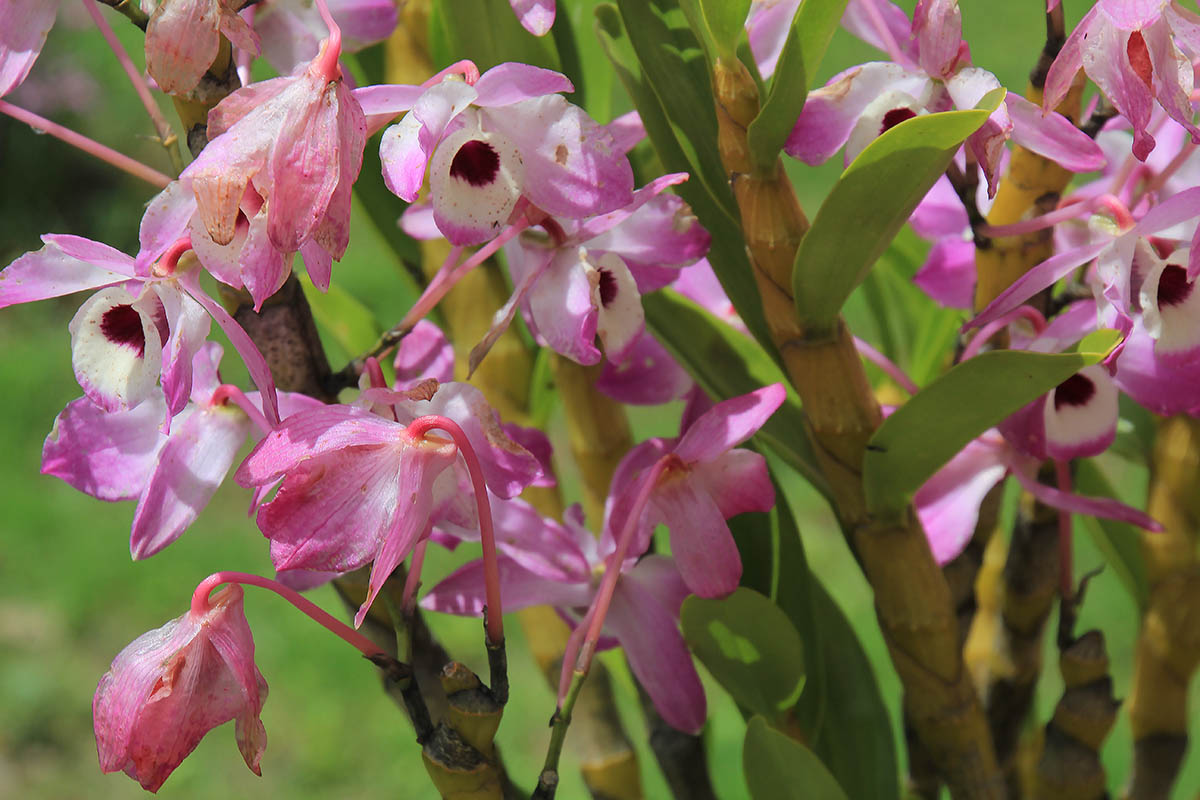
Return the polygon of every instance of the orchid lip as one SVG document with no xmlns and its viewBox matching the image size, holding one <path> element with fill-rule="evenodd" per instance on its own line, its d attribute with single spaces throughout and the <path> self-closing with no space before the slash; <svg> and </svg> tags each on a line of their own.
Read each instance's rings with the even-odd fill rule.
<svg viewBox="0 0 1200 800">
<path fill-rule="evenodd" d="M 1058 386 L 1055 390 L 1054 397 L 1054 405 L 1056 410 L 1066 406 L 1080 407 L 1086 405 L 1096 393 L 1096 387 L 1092 380 L 1080 373 L 1072 376 Z"/>
<path fill-rule="evenodd" d="M 465 181 L 472 186 L 481 187 L 493 183 L 500 168 L 500 157 L 496 150 L 489 143 L 479 140 L 472 140 L 462 144 L 452 160 L 449 171 L 450 176 Z"/>
<path fill-rule="evenodd" d="M 1160 277 L 1157 292 L 1157 299 L 1159 307 L 1179 305 L 1186 301 L 1192 292 L 1193 286 L 1188 280 L 1186 269 L 1178 266 L 1169 264 L 1164 268 Z"/>
<path fill-rule="evenodd" d="M 144 357 L 146 341 L 141 316 L 130 304 L 120 304 L 112 307 L 103 313 L 100 323 L 101 332 L 108 341 L 115 345 L 128 347 L 136 351 L 139 358 Z"/>
</svg>

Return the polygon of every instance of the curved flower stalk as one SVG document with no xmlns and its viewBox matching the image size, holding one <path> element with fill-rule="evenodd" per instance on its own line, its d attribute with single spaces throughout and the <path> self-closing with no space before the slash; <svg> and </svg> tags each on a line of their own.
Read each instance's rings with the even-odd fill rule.
<svg viewBox="0 0 1200 800">
<path fill-rule="evenodd" d="M 237 745 L 251 771 L 261 776 L 260 762 L 266 746 L 266 733 L 260 717 L 268 686 L 254 663 L 254 643 L 243 609 L 243 590 L 231 585 L 214 596 L 207 608 L 195 609 L 132 641 L 113 661 L 110 669 L 101 679 L 92 704 L 100 768 L 105 772 L 123 771 L 150 791 L 157 791 L 170 774 L 197 745 L 210 729 L 235 719 Z"/>
<path fill-rule="evenodd" d="M 787 153 L 811 165 L 823 163 L 845 144 L 845 161 L 848 165 L 872 140 L 895 125 L 919 114 L 974 107 L 983 96 L 1001 84 L 990 72 L 970 65 L 969 52 L 961 37 L 961 14 L 955 0 L 933 0 L 916 5 L 909 36 L 897 41 L 893 28 L 883 23 L 883 16 L 894 17 L 898 9 L 881 15 L 882 0 L 862 0 L 871 11 L 855 11 L 855 18 L 869 22 L 859 30 L 870 30 L 889 55 L 892 62 L 870 62 L 840 73 L 823 88 L 811 92 L 785 148 Z M 1004 143 L 1009 139 L 1074 171 L 1091 171 L 1103 165 L 1103 156 L 1096 144 L 1058 112 L 1042 113 L 1024 99 L 1010 92 L 982 128 L 967 139 L 966 146 L 985 172 L 990 196 L 995 194 Z"/>
<path fill-rule="evenodd" d="M 697 733 L 707 717 L 704 691 L 678 627 L 679 609 L 689 591 L 672 559 L 662 556 L 648 556 L 638 561 L 636 557 L 625 559 L 604 626 L 606 636 L 601 646 L 623 646 L 632 670 L 665 720 L 678 729 Z M 510 500 L 496 507 L 497 538 L 502 551 L 499 561 L 501 591 L 509 611 L 544 604 L 554 605 L 571 625 L 578 625 L 594 598 L 617 545 L 608 524 L 598 540 L 585 528 L 580 506 L 568 508 L 562 524 L 543 518 L 521 500 Z M 480 616 L 484 604 L 481 560 L 465 565 L 434 587 L 420 603 L 426 609 L 462 615 Z"/>
<path fill-rule="evenodd" d="M 541 475 L 538 459 L 505 435 L 491 410 L 475 387 L 430 381 L 407 393 L 375 388 L 364 392 L 363 400 L 393 414 L 391 420 L 360 406 L 330 405 L 290 415 L 252 451 L 234 476 L 245 487 L 268 487 L 284 479 L 275 497 L 260 507 L 257 522 L 271 543 L 271 559 L 278 571 L 346 572 L 373 562 L 368 595 L 355 618 L 359 625 L 385 580 L 436 520 L 447 518 L 461 525 L 479 524 L 462 488 L 470 482 L 453 443 L 441 437 L 409 432 L 419 418 L 430 415 L 444 416 L 458 423 L 482 461 L 483 475 L 490 489 L 502 497 L 512 497 Z"/>
<path fill-rule="evenodd" d="M 179 413 L 170 432 L 163 432 L 161 423 L 166 413 L 165 400 L 157 395 L 129 411 L 107 412 L 84 397 L 69 403 L 57 418 L 42 450 L 42 473 L 57 476 L 80 491 L 105 501 L 137 500 L 130 537 L 130 553 L 135 560 L 151 557 L 177 539 L 193 522 L 222 483 L 247 436 L 270 431 L 257 394 L 247 397 L 234 387 L 221 383 L 217 370 L 222 351 L 218 344 L 209 342 L 195 355 L 190 403 Z M 279 393 L 286 414 L 320 404 L 316 400 L 289 393 Z"/>
<path fill-rule="evenodd" d="M 1133 3 L 1120 0 L 1099 0 L 1084 17 L 1068 37 L 1047 75 L 1043 107 L 1053 109 L 1066 94 L 1075 76 L 1081 68 L 1132 126 L 1134 132 L 1133 155 L 1144 162 L 1155 146 L 1155 139 L 1148 131 L 1154 100 L 1177 122 L 1191 134 L 1193 142 L 1200 143 L 1200 130 L 1193 122 L 1194 114 L 1190 100 L 1194 85 L 1192 62 L 1200 57 L 1200 17 L 1171 0 L 1155 0 Z"/>
<path fill-rule="evenodd" d="M 300 65 L 310 62 L 318 55 L 321 41 L 327 36 L 327 28 L 315 4 L 308 0 L 265 0 L 254 6 L 253 27 L 261 40 L 262 55 L 280 75 L 290 74 Z M 395 28 L 398 20 L 398 8 L 394 0 L 326 0 L 330 15 L 342 33 L 342 53 L 353 53 L 386 39 Z"/>
<path fill-rule="evenodd" d="M 573 91 L 571 83 L 559 73 L 522 64 L 504 63 L 469 82 L 450 77 L 426 90 L 401 122 L 385 131 L 380 150 L 387 187 L 405 201 L 415 202 L 428 167 L 430 196 L 436 226 L 455 245 L 479 244 L 495 237 L 518 211 L 518 200 L 523 199 L 547 214 L 575 218 L 606 213 L 627 205 L 632 198 L 633 178 L 629 163 L 609 132 L 556 92 Z"/>
</svg>

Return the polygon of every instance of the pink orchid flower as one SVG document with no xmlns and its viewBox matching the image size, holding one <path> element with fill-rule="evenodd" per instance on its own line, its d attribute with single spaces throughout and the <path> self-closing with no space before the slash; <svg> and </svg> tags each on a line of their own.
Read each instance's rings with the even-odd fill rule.
<svg viewBox="0 0 1200 800">
<path fill-rule="evenodd" d="M 719 597 L 734 591 L 742 573 L 740 557 L 725 520 L 742 512 L 771 510 L 776 497 L 762 455 L 736 446 L 751 437 L 786 399 L 783 385 L 775 384 L 717 404 L 693 422 L 678 440 L 655 438 L 639 444 L 622 459 L 614 475 L 608 524 L 617 531 L 624 526 L 645 470 L 664 456 L 671 462 L 659 478 L 641 520 L 641 526 L 629 552 L 641 553 L 646 551 L 655 524 L 666 523 L 671 535 L 671 552 L 689 589 L 702 597 Z"/>
<path fill-rule="evenodd" d="M 223 36 L 241 50 L 257 54 L 260 48 L 259 37 L 238 13 L 247 0 L 161 0 L 151 16 L 146 28 L 145 40 L 146 70 L 163 91 L 173 94 L 185 94 L 193 90 L 216 59 Z"/>
<path fill-rule="evenodd" d="M 321 41 L 327 36 L 327 29 L 315 4 L 308 0 L 264 0 L 253 7 L 253 27 L 261 39 L 263 56 L 279 74 L 290 74 L 300 65 L 309 63 L 318 55 Z M 395 28 L 398 20 L 398 4 L 393 0 L 326 0 L 330 15 L 341 31 L 343 53 L 353 53 L 386 39 Z"/>
<path fill-rule="evenodd" d="M 410 203 L 416 201 L 428 165 L 430 199 L 437 228 L 455 245 L 479 244 L 493 238 L 509 221 L 521 199 L 549 214 L 578 219 L 619 209 L 632 201 L 632 169 L 609 131 L 555 92 L 574 91 L 570 82 L 559 73 L 522 64 L 506 63 L 487 71 L 472 84 L 452 76 L 424 91 L 401 122 L 385 131 L 380 148 L 385 182 L 391 191 Z"/>
<path fill-rule="evenodd" d="M 1194 88 L 1193 61 L 1200 57 L 1200 17 L 1169 0 L 1099 0 L 1074 29 L 1064 44 L 1047 75 L 1043 104 L 1046 109 L 1054 108 L 1067 93 L 1076 74 L 1081 68 L 1132 125 L 1134 133 L 1133 154 L 1143 162 L 1155 146 L 1155 139 L 1148 131 L 1154 100 L 1200 144 L 1200 130 L 1193 122 L 1191 95 Z"/>
<path fill-rule="evenodd" d="M 235 736 L 246 765 L 256 774 L 261 774 L 260 763 L 266 744 L 266 734 L 260 717 L 268 686 L 254 663 L 254 643 L 243 609 L 243 590 L 231 584 L 213 596 L 205 614 L 191 611 L 137 638 L 117 655 L 107 673 L 101 678 L 93 702 L 94 727 L 101 770 L 106 773 L 122 770 L 148 790 L 156 791 L 209 730 L 231 720 L 236 720 Z"/>
<path fill-rule="evenodd" d="M 759 72 L 763 78 L 769 78 L 774 74 L 778 59 L 781 54 L 791 27 L 792 20 L 800 5 L 800 0 L 752 0 L 745 24 L 750 48 Z"/>
<path fill-rule="evenodd" d="M 211 316 L 229 337 L 267 401 L 265 412 L 270 422 L 278 419 L 276 391 L 264 358 L 241 327 L 201 289 L 192 269 L 177 268 L 183 245 L 157 242 L 154 249 L 143 249 L 137 260 L 104 244 L 74 236 L 48 234 L 42 237 L 44 246 L 17 259 L 0 274 L 0 307 L 57 297 L 89 289 L 102 290 L 84 304 L 71 322 L 73 363 L 80 385 L 91 400 L 108 411 L 130 410 L 152 396 L 159 378 L 166 398 L 167 421 L 184 408 L 192 392 L 192 363 L 208 335 Z"/>
<path fill-rule="evenodd" d="M 107 412 L 84 397 L 71 402 L 59 415 L 43 446 L 42 473 L 57 476 L 78 490 L 104 501 L 137 500 L 130 537 L 130 555 L 136 560 L 150 557 L 177 539 L 199 515 L 223 481 L 247 436 L 266 426 L 257 393 L 245 398 L 221 383 L 217 370 L 222 351 L 219 345 L 210 341 L 194 356 L 191 400 L 176 418 L 169 434 L 160 425 L 166 413 L 165 401 L 160 394 L 127 411 Z M 317 400 L 289 393 L 279 393 L 284 410 L 293 412 L 320 404 Z M 229 399 L 248 405 L 245 411 Z"/>
<path fill-rule="evenodd" d="M 355 618 L 359 625 L 386 579 L 436 520 L 447 517 L 464 526 L 473 524 L 474 506 L 470 504 L 469 479 L 452 442 L 436 436 L 412 437 L 406 426 L 418 417 L 436 413 L 459 423 L 479 455 L 488 487 L 503 498 L 516 495 L 542 472 L 536 458 L 506 436 L 480 392 L 469 385 L 428 382 L 408 393 L 374 388 L 363 393 L 363 401 L 391 414 L 390 419 L 358 406 L 332 405 L 292 414 L 258 445 L 238 469 L 234 479 L 245 487 L 268 487 L 284 479 L 274 499 L 259 508 L 257 521 L 271 543 L 271 559 L 277 570 L 350 571 L 373 561 L 368 596 Z"/>
<path fill-rule="evenodd" d="M 45 44 L 47 36 L 55 21 L 58 5 L 57 0 L 0 0 L 0 97 L 5 96 L 24 81 Z"/>
<path fill-rule="evenodd" d="M 604 624 L 605 637 L 600 646 L 622 645 L 633 672 L 663 718 L 675 728 L 692 733 L 700 731 L 707 715 L 704 691 L 679 628 L 679 610 L 689 590 L 672 558 L 653 554 L 642 559 L 626 558 Z M 611 525 L 606 525 L 599 540 L 584 528 L 582 510 L 576 505 L 566 511 L 563 524 L 541 517 L 530 505 L 515 499 L 493 505 L 498 546 L 501 589 L 507 611 L 539 605 L 553 605 L 573 625 L 579 623 L 595 596 L 608 561 L 615 548 Z M 463 566 L 432 589 L 420 603 L 425 609 L 461 615 L 480 616 L 485 602 L 482 560 Z"/>
<path fill-rule="evenodd" d="M 856 23 L 850 28 L 870 31 L 869 42 L 881 44 L 893 61 L 872 62 L 844 71 L 820 89 L 811 92 L 784 150 L 811 165 L 823 163 L 845 144 L 845 162 L 849 164 L 870 142 L 894 125 L 921 114 L 974 107 L 989 92 L 1001 86 L 990 72 L 970 65 L 969 53 L 961 37 L 961 14 L 955 0 L 923 0 L 917 4 L 909 32 L 900 39 L 893 23 L 901 12 L 885 0 L 860 0 L 846 15 Z M 1047 114 L 1011 92 L 982 128 L 968 138 L 966 144 L 986 174 L 990 195 L 994 195 L 999 180 L 999 162 L 1008 138 L 1072 171 L 1090 171 L 1103 166 L 1103 155 L 1092 139 L 1077 129 L 1069 120 L 1053 111 Z"/>
</svg>

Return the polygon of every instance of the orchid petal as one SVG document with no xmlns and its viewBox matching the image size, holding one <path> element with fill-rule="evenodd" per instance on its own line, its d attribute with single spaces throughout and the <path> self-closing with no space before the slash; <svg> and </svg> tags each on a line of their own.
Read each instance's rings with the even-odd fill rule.
<svg viewBox="0 0 1200 800">
<path fill-rule="evenodd" d="M 1049 159 L 1073 172 L 1086 172 L 1102 169 L 1107 162 L 1104 153 L 1091 137 L 1079 130 L 1069 119 L 1054 111 L 1044 114 L 1040 108 L 1019 95 L 1009 92 L 1004 99 L 1013 123 L 1012 138 L 1015 143 Z"/>
<path fill-rule="evenodd" d="M 69 294 L 80 291 L 108 286 L 122 282 L 133 274 L 132 259 L 104 245 L 76 237 L 56 235 L 44 235 L 42 249 L 24 254 L 0 273 L 0 308 Z"/>
<path fill-rule="evenodd" d="M 509 0 L 511 6 L 523 28 L 535 36 L 541 36 L 549 32 L 554 22 L 556 7 L 555 0 Z"/>
<path fill-rule="evenodd" d="M 146 70 L 164 92 L 184 95 L 194 89 L 216 58 L 220 44 L 220 10 L 218 0 L 163 0 L 151 16 L 145 30 Z"/>
<path fill-rule="evenodd" d="M 420 320 L 400 342 L 393 363 L 396 374 L 397 388 L 404 389 L 412 388 L 413 384 L 424 379 L 433 378 L 443 383 L 453 381 L 455 356 L 453 348 L 440 328 L 428 320 Z"/>
<path fill-rule="evenodd" d="M 668 476 L 660 480 L 652 495 L 653 520 L 667 524 L 671 534 L 671 551 L 689 588 L 701 597 L 721 597 L 735 590 L 742 573 L 742 566 L 736 545 L 718 505 L 701 482 L 689 480 L 690 476 Z"/>
<path fill-rule="evenodd" d="M 7 0 L 0 4 L 0 97 L 6 95 L 23 82 L 44 46 L 48 33 L 54 24 L 58 6 L 57 0 Z"/>
<path fill-rule="evenodd" d="M 128 410 L 150 397 L 156 388 L 162 364 L 162 344 L 156 321 L 162 307 L 155 292 L 145 292 L 137 299 L 121 287 L 113 286 L 100 291 L 83 304 L 69 324 L 72 341 L 72 364 L 78 381 L 88 397 L 109 412 Z"/>
<path fill-rule="evenodd" d="M 977 316 L 964 326 L 964 331 L 980 327 L 1006 314 L 1022 305 L 1039 292 L 1051 286 L 1057 281 L 1081 265 L 1086 263 L 1096 257 L 1113 244 L 1109 241 L 1095 244 L 1058 254 L 1043 262 L 1022 276 L 999 295 Z"/>
<path fill-rule="evenodd" d="M 1029 475 L 1022 469 L 1015 466 L 1012 471 L 1023 488 L 1043 503 L 1063 511 L 1089 516 L 1111 519 L 1132 524 L 1152 532 L 1162 531 L 1162 525 L 1147 514 L 1111 498 L 1093 498 L 1062 491 L 1041 483 Z"/>
<path fill-rule="evenodd" d="M 974 534 L 978 521 L 980 507 L 985 497 L 1005 476 L 1008 467 L 1003 460 L 1003 442 L 986 434 L 970 442 L 956 455 L 928 479 L 914 495 L 913 501 L 936 560 L 939 565 L 948 563 L 960 554 Z"/>
<path fill-rule="evenodd" d="M 593 594 L 586 583 L 562 582 L 543 577 L 523 567 L 506 554 L 498 557 L 500 588 L 506 612 L 541 605 L 568 607 L 586 606 Z M 424 609 L 463 616 L 480 616 L 486 603 L 484 569 L 482 559 L 466 564 L 441 581 L 426 594 L 420 604 Z"/>
<path fill-rule="evenodd" d="M 392 192 L 408 202 L 415 201 L 422 185 L 426 166 L 432 154 L 445 134 L 447 125 L 477 98 L 476 90 L 460 81 L 451 80 L 442 82 L 424 92 L 407 115 L 398 124 L 385 130 L 379 147 L 385 183 Z"/>
<path fill-rule="evenodd" d="M 506 106 L 525 100 L 559 92 L 574 92 L 574 86 L 563 74 L 554 71 L 517 62 L 505 62 L 485 71 L 473 87 L 478 94 L 475 105 L 490 108 Z M 553 0 L 522 0 L 526 2 L 549 2 L 553 7 Z"/>
<path fill-rule="evenodd" d="M 674 450 L 675 455 L 687 463 L 712 461 L 727 450 L 744 442 L 752 436 L 782 404 L 787 394 L 782 384 L 772 384 L 749 393 L 723 401 L 702 416 L 688 429 Z"/>
</svg>

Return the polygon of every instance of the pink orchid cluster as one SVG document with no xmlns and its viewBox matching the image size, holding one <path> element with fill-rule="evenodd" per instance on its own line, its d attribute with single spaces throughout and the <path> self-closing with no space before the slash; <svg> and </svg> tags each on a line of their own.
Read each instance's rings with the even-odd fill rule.
<svg viewBox="0 0 1200 800">
<path fill-rule="evenodd" d="M 197 154 L 175 177 L 149 175 L 160 190 L 145 206 L 134 256 L 80 237 L 55 233 L 0 272 L 0 307 L 92 291 L 69 323 L 73 369 L 83 394 L 60 412 L 44 445 L 41 470 L 102 501 L 136 500 L 129 543 L 134 560 L 156 555 L 188 529 L 228 476 L 246 489 L 277 580 L 224 572 L 200 582 L 187 613 L 126 646 L 97 686 L 93 710 L 101 769 L 125 772 L 155 792 L 209 730 L 232 719 L 243 760 L 257 774 L 267 739 L 260 717 L 267 692 L 242 607 L 241 583 L 269 587 L 382 666 L 380 649 L 296 593 L 369 567 L 353 628 L 361 626 L 394 575 L 405 575 L 403 608 L 485 617 L 488 651 L 503 646 L 503 611 L 551 605 L 570 627 L 558 700 L 599 651 L 619 646 L 662 719 L 682 732 L 698 733 L 707 721 L 706 694 L 679 623 L 685 597 L 724 598 L 739 588 L 744 566 L 728 520 L 775 507 L 776 493 L 765 455 L 743 447 L 788 399 L 779 382 L 724 399 L 710 397 L 647 328 L 642 296 L 668 287 L 705 308 L 733 339 L 750 336 L 707 260 L 712 237 L 674 189 L 690 179 L 679 171 L 636 183 L 630 153 L 648 135 L 635 111 L 602 124 L 566 97 L 575 87 L 561 72 L 509 61 L 483 71 L 461 60 L 417 85 L 355 85 L 343 55 L 386 39 L 398 23 L 392 0 L 163 0 L 141 3 L 148 77 L 182 103 L 203 102 L 216 62 L 246 82 L 208 109 Z M 1101 454 L 1116 438 L 1120 394 L 1160 414 L 1200 414 L 1200 327 L 1194 283 L 1200 272 L 1200 130 L 1194 124 L 1192 61 L 1200 57 L 1200 18 L 1169 1 L 1100 0 L 1070 36 L 1049 71 L 1042 109 L 1011 92 L 956 156 L 952 172 L 978 183 L 964 188 L 940 179 L 911 217 L 913 230 L 935 243 L 915 282 L 944 306 L 972 307 L 975 241 L 1053 229 L 1054 252 L 965 325 L 974 335 L 957 357 L 968 361 L 1002 332 L 1009 348 L 1063 353 L 1100 327 L 1119 330 L 1123 342 L 1103 364 L 1086 368 L 971 442 L 918 490 L 913 501 L 939 564 L 955 559 L 974 534 L 983 498 L 1009 474 L 1040 501 L 1064 511 L 1160 527 L 1139 509 L 1037 482 L 1040 465 Z M 256 313 L 285 286 L 298 253 L 311 283 L 325 292 L 350 245 L 352 199 L 368 142 L 378 133 L 382 181 L 396 198 L 397 225 L 414 240 L 446 239 L 449 255 L 385 343 L 351 364 L 355 386 L 331 403 L 279 389 L 260 347 L 207 287 L 245 294 Z M 972 61 L 956 0 L 919 0 L 911 16 L 887 0 L 849 0 L 841 24 L 889 58 L 846 69 L 809 95 L 783 150 L 806 164 L 822 163 L 842 149 L 847 164 L 885 131 L 917 116 L 975 107 L 1000 81 Z M 528 488 L 555 486 L 554 447 L 545 432 L 502 421 L 469 376 L 513 324 L 560 357 L 597 368 L 595 388 L 623 404 L 683 406 L 678 437 L 643 440 L 620 459 L 595 536 L 578 504 L 551 520 L 520 497 Z M 1078 173 L 1092 173 L 1045 215 L 1004 226 L 979 225 L 998 187 L 1012 144 Z M 513 291 L 464 360 L 428 316 L 463 277 L 493 256 L 501 259 Z M 0 0 L 0 97 L 25 80 L 53 23 L 58 3 Z M 752 3 L 745 32 L 761 76 L 774 73 L 800 0 Z M 1094 137 L 1054 110 L 1082 68 L 1118 113 Z M 417 598 L 427 546 L 455 547 L 478 540 L 483 552 Z M 221 345 L 209 339 L 213 320 L 232 344 L 257 388 L 247 392 L 220 379 Z M 522 28 L 541 37 L 555 25 L 555 0 L 510 0 Z M 919 390 L 895 365 L 864 343 L 861 348 L 911 394 Z M 250 64 L 262 55 L 280 76 L 249 83 Z M 1066 281 L 1049 316 L 1027 303 Z"/>
</svg>

